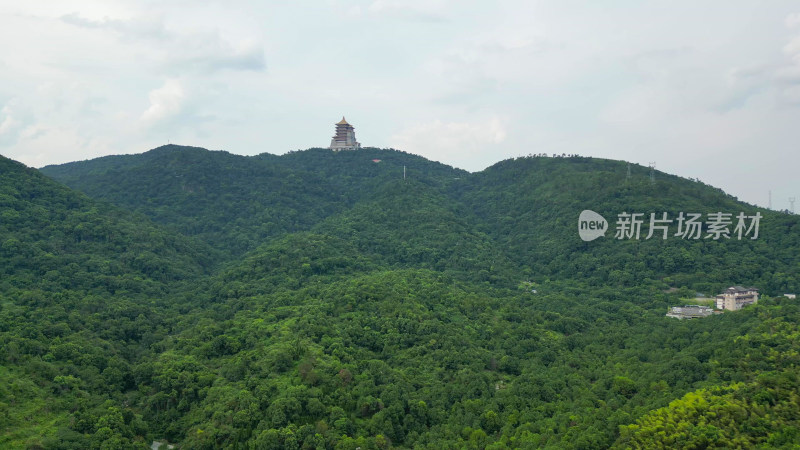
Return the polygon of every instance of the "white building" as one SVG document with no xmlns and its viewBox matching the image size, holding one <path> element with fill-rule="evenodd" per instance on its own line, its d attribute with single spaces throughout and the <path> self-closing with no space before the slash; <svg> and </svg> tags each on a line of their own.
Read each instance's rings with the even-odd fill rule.
<svg viewBox="0 0 800 450">
<path fill-rule="evenodd" d="M 680 319 L 687 319 L 708 317 L 714 313 L 713 309 L 707 306 L 695 305 L 687 305 L 683 306 L 679 306 L 671 307 L 665 316 Z"/>
<path fill-rule="evenodd" d="M 758 289 L 750 287 L 749 289 L 741 286 L 734 286 L 727 289 L 721 294 L 715 297 L 717 309 L 721 309 L 734 311 L 738 310 L 747 305 L 758 303 Z"/>
</svg>

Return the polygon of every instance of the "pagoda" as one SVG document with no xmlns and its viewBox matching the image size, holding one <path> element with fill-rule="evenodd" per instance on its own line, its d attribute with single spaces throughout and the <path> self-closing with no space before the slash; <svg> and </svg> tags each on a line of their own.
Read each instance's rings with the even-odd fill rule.
<svg viewBox="0 0 800 450">
<path fill-rule="evenodd" d="M 343 116 L 342 120 L 336 124 L 336 133 L 332 140 L 329 148 L 334 151 L 345 150 L 355 150 L 360 148 L 362 146 L 356 140 L 353 126 L 347 122 Z"/>
</svg>

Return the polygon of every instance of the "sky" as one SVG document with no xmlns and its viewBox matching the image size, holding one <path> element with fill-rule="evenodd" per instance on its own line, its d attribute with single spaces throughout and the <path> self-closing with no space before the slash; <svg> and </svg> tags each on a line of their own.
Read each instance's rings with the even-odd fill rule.
<svg viewBox="0 0 800 450">
<path fill-rule="evenodd" d="M 573 1 L 366 0 L 362 1 L 128 1 L 0 0 L 0 154 L 35 167 L 117 154 L 140 153 L 170 142 L 247 155 L 329 146 L 335 123 L 345 115 L 363 146 L 398 149 L 471 171 L 479 171 L 501 160 L 531 154 L 572 154 L 625 160 L 717 186 L 744 201 L 766 207 L 771 190 L 773 209 L 790 209 L 789 197 L 800 196 L 800 4 L 795 0 Z"/>
</svg>

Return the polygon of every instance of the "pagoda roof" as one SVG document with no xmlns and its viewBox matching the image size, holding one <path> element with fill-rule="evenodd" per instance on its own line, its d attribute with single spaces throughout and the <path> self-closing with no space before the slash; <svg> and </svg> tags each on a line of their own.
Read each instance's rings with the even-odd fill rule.
<svg viewBox="0 0 800 450">
<path fill-rule="evenodd" d="M 348 125 L 350 124 L 346 121 L 344 115 L 342 119 L 342 120 L 335 125 L 341 125 L 345 124 Z"/>
</svg>

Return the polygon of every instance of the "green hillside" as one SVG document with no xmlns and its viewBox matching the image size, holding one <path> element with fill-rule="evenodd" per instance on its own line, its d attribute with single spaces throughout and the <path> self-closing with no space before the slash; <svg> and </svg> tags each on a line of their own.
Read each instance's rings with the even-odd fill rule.
<svg viewBox="0 0 800 450">
<path fill-rule="evenodd" d="M 651 183 L 649 168 L 631 165 L 631 178 L 627 177 L 628 165 L 624 162 L 582 157 L 562 158 L 529 157 L 504 161 L 465 179 L 463 184 L 453 185 L 454 196 L 478 218 L 482 230 L 494 238 L 510 257 L 522 266 L 526 276 L 537 279 L 578 277 L 595 285 L 634 286 L 660 280 L 671 286 L 690 288 L 711 294 L 732 284 L 755 285 L 775 294 L 800 291 L 797 251 L 800 241 L 797 217 L 762 209 L 740 202 L 718 189 L 699 182 L 659 172 Z M 704 221 L 709 213 L 721 212 L 731 214 L 731 239 L 705 239 L 708 229 L 704 225 L 701 239 L 684 239 L 674 236 L 678 226 L 674 223 L 665 241 L 658 231 L 653 239 L 647 240 L 651 212 L 660 218 L 664 212 L 673 220 L 681 213 L 702 213 Z M 584 243 L 577 234 L 577 217 L 585 209 L 596 211 L 607 219 L 611 228 L 606 237 Z M 644 213 L 640 239 L 614 239 L 614 224 L 618 213 Z M 758 240 L 738 239 L 733 231 L 736 224 L 735 216 L 741 212 L 747 215 L 761 214 Z"/>
<path fill-rule="evenodd" d="M 409 267 L 430 269 L 449 274 L 455 274 L 461 279 L 470 281 L 513 284 L 515 267 L 502 250 L 487 234 L 479 230 L 478 223 L 466 208 L 461 207 L 439 189 L 414 179 L 404 180 L 389 180 L 380 188 L 375 190 L 369 199 L 359 202 L 346 212 L 330 217 L 313 228 L 316 232 L 338 237 L 354 244 L 363 253 L 367 254 L 391 267 Z"/>
<path fill-rule="evenodd" d="M 133 386 L 131 367 L 149 352 L 148 346 L 158 338 L 165 308 L 174 292 L 210 273 L 215 254 L 205 244 L 161 229 L 144 218 L 92 200 L 59 184 L 16 162 L 0 157 L 0 427 L 0 448 L 37 446 L 58 430 L 60 438 L 69 441 L 74 433 L 66 426 L 74 421 L 78 410 L 116 411 L 126 414 L 126 427 L 132 426 L 139 420 L 133 410 L 123 406 L 122 392 Z M 96 423 L 92 422 L 88 429 L 95 430 Z"/>
<path fill-rule="evenodd" d="M 91 197 L 93 201 L 10 161 L 1 181 L 0 217 L 19 215 L 28 219 L 0 223 L 20 248 L 40 249 L 42 261 L 4 252 L 0 300 L 0 431 L 0 448 L 129 448 L 159 440 L 186 448 L 319 449 L 682 448 L 791 447 L 798 435 L 800 305 L 781 294 L 799 291 L 798 217 L 745 205 L 714 187 L 657 171 L 653 184 L 648 169 L 613 160 L 531 157 L 503 161 L 479 173 L 469 173 L 402 152 L 374 149 L 340 152 L 319 149 L 250 157 L 169 145 L 140 155 L 116 156 L 43 168 L 42 172 Z M 668 239 L 647 239 L 650 212 L 676 217 L 680 213 L 762 214 L 758 238 L 681 239 L 673 228 Z M 700 291 L 710 296 L 733 284 L 755 285 L 765 297 L 756 305 L 699 320 L 681 321 L 664 317 L 667 308 Z M 601 213 L 612 227 L 604 237 L 588 243 L 579 239 L 577 218 L 584 208 Z M 614 225 L 621 212 L 645 213 L 640 239 L 614 239 Z M 106 231 L 82 235 L 84 222 Z M 39 278 L 55 280 L 40 289 Z"/>
<path fill-rule="evenodd" d="M 498 262 L 492 274 L 475 267 L 484 279 L 509 278 L 541 281 L 576 277 L 596 285 L 610 284 L 631 286 L 655 282 L 712 293 L 732 283 L 756 285 L 775 293 L 799 291 L 797 262 L 792 250 L 800 247 L 800 232 L 795 217 L 741 203 L 713 186 L 659 172 L 651 184 L 648 168 L 632 165 L 629 179 L 625 162 L 591 158 L 526 157 L 503 161 L 474 175 L 399 151 L 372 149 L 344 152 L 313 149 L 281 155 L 239 156 L 195 148 L 165 146 L 140 155 L 116 156 L 43 168 L 42 172 L 89 195 L 144 214 L 187 235 L 197 236 L 234 258 L 282 234 L 321 228 L 346 239 L 369 240 L 391 259 L 409 259 L 402 240 L 412 235 L 441 268 L 445 258 L 421 240 L 437 241 L 433 247 L 447 245 L 448 260 L 466 251 L 436 236 L 435 225 L 457 241 L 485 239 L 480 245 Z M 669 239 L 647 239 L 650 213 L 665 214 L 674 221 L 680 212 L 707 214 L 721 212 L 733 215 L 762 213 L 759 239 L 683 239 L 674 236 L 675 224 Z M 586 208 L 602 214 L 613 228 L 618 213 L 642 213 L 644 218 L 640 240 L 614 240 L 612 230 L 602 239 L 589 243 L 580 240 L 576 231 L 578 214 Z M 415 214 L 425 215 L 433 228 L 423 230 L 409 225 Z M 391 191 L 392 181 L 401 181 L 403 165 L 409 173 L 405 191 Z M 440 215 L 446 212 L 461 220 L 460 226 Z M 396 193 L 406 197 L 406 204 L 395 198 Z M 434 208 L 426 206 L 435 198 Z M 475 265 L 474 255 L 468 258 Z"/>
<path fill-rule="evenodd" d="M 441 178 L 451 178 L 465 172 L 401 152 L 365 149 L 355 153 L 315 149 L 292 153 L 279 157 L 267 154 L 249 157 L 191 147 L 168 145 L 137 155 L 109 156 L 93 160 L 41 168 L 42 172 L 67 185 L 91 196 L 149 216 L 154 221 L 167 225 L 184 234 L 199 237 L 232 257 L 239 256 L 266 239 L 286 233 L 307 230 L 326 217 L 343 211 L 378 188 L 389 178 L 401 179 L 404 164 L 408 172 L 424 182 L 439 184 Z M 380 158 L 378 163 L 371 161 Z"/>
</svg>

